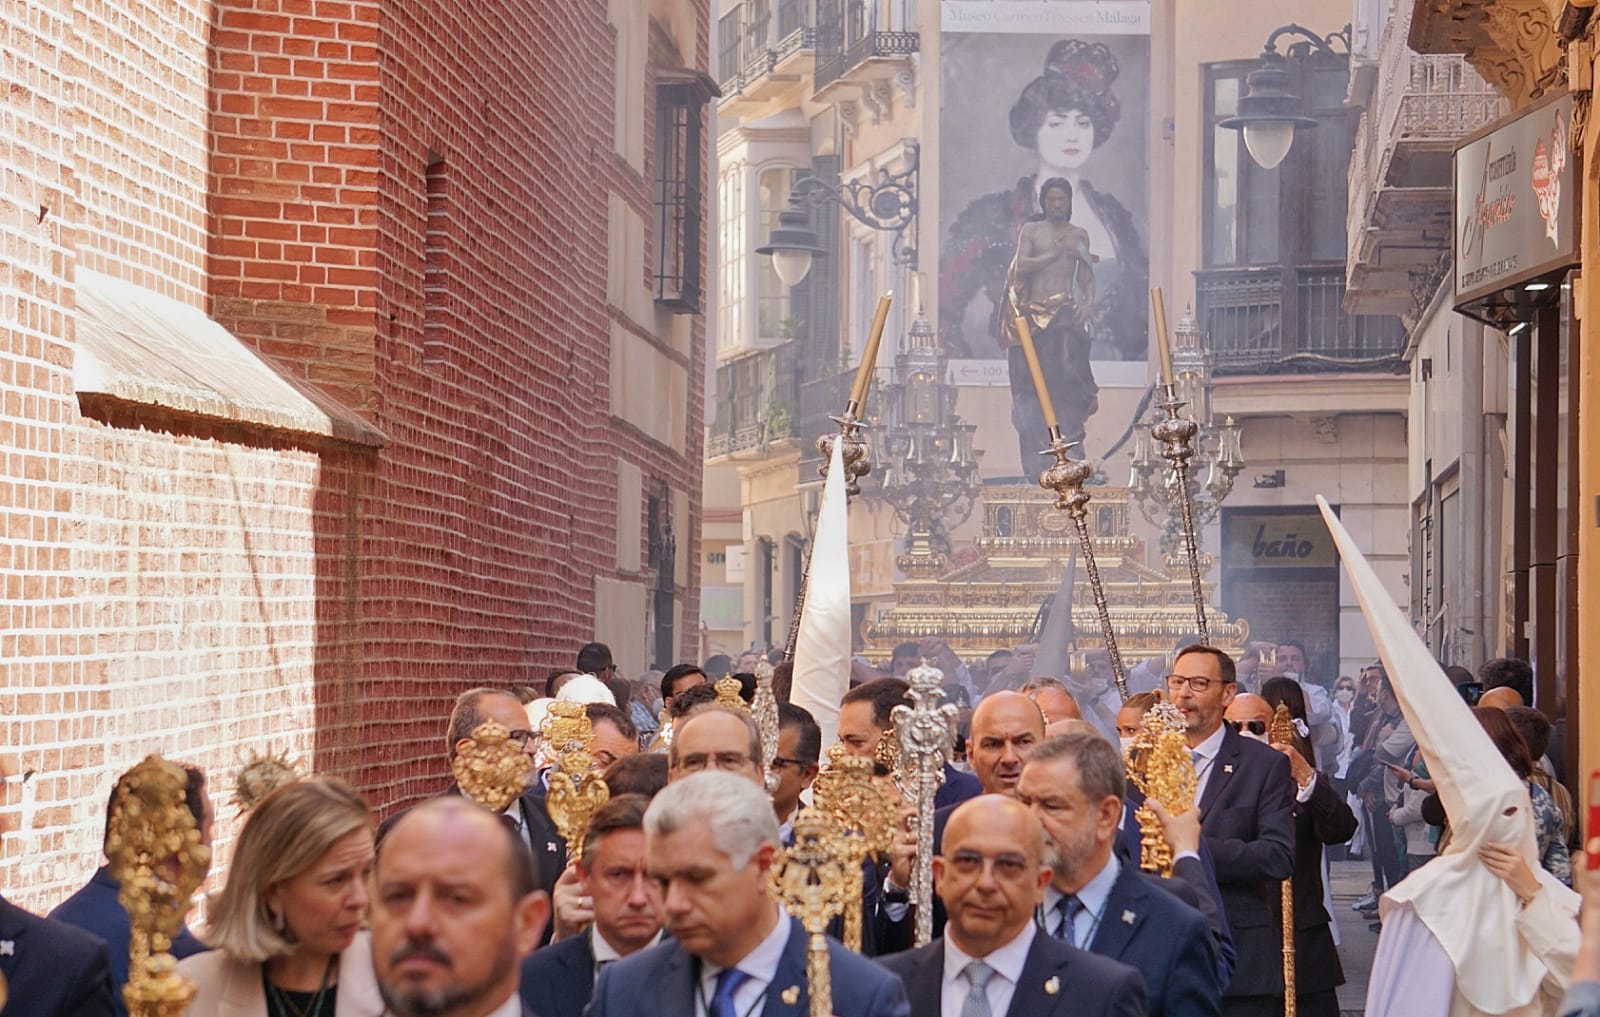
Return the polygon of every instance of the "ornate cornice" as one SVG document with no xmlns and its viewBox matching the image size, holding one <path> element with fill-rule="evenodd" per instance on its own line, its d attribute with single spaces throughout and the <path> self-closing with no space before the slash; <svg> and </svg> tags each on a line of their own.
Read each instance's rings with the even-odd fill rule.
<svg viewBox="0 0 1600 1017">
<path fill-rule="evenodd" d="M 1412 49 L 1422 53 L 1462 53 L 1474 68 L 1509 99 L 1517 109 L 1567 82 L 1564 55 L 1550 0 L 1415 0 L 1409 41 Z"/>
</svg>

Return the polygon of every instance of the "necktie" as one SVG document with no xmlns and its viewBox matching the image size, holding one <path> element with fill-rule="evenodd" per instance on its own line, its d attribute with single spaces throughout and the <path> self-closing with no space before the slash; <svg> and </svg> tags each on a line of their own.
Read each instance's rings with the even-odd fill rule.
<svg viewBox="0 0 1600 1017">
<path fill-rule="evenodd" d="M 750 979 L 750 975 L 736 968 L 728 968 L 720 972 L 717 976 L 715 989 L 710 1010 L 710 1017 L 739 1017 L 734 1004 L 734 994 L 742 984 Z"/>
<path fill-rule="evenodd" d="M 986 986 L 995 971 L 982 961 L 974 960 L 966 965 L 963 971 L 970 984 L 969 992 L 962 1005 L 959 1017 L 993 1017 L 986 991 Z"/>
<path fill-rule="evenodd" d="M 1191 756 L 1193 763 L 1197 770 L 1199 767 L 1203 758 L 1201 753 L 1197 750 L 1191 750 Z"/>
<path fill-rule="evenodd" d="M 1055 937 L 1077 947 L 1076 918 L 1087 909 L 1075 895 L 1068 895 L 1061 898 L 1056 905 L 1056 909 L 1060 915 L 1060 920 Z"/>
</svg>

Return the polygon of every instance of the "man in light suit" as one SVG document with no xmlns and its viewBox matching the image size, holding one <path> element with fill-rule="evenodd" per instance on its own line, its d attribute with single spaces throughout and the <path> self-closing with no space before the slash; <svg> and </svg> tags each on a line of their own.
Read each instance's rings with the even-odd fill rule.
<svg viewBox="0 0 1600 1017">
<path fill-rule="evenodd" d="M 614 961 L 660 942 L 662 932 L 661 895 L 647 871 L 643 819 L 649 801 L 641 795 L 623 795 L 613 798 L 595 812 L 585 833 L 582 856 L 575 865 L 583 892 L 592 903 L 593 922 L 587 930 L 534 952 L 521 963 L 520 995 L 529 1009 L 543 1017 L 581 1017 L 591 998 L 598 973 Z"/>
<path fill-rule="evenodd" d="M 652 802 L 644 818 L 649 870 L 662 889 L 667 926 L 674 938 L 612 963 L 599 975 L 588 1017 L 739 1017 L 758 1013 L 765 1017 L 801 1017 L 809 1013 L 806 961 L 807 936 L 801 924 L 786 916 L 767 893 L 778 849 L 778 825 L 768 798 L 754 781 L 731 773 L 699 772 L 674 779 Z M 829 940 L 833 1013 L 843 1017 L 909 1017 L 903 987 L 895 976 Z"/>
<path fill-rule="evenodd" d="M 1018 801 L 1031 808 L 1044 830 L 1047 859 L 1053 874 L 1041 910 L 1044 930 L 1054 937 L 1136 968 L 1144 978 L 1150 1017 L 1220 1017 L 1222 990 L 1210 928 L 1202 913 L 1179 898 L 1175 889 L 1193 895 L 1193 890 L 1179 880 L 1160 881 L 1119 860 L 1113 850 L 1126 787 L 1124 764 L 1116 749 L 1093 729 L 1082 727 L 1043 742 L 1032 750 L 1018 786 Z"/>
<path fill-rule="evenodd" d="M 1274 1017 L 1282 1012 L 1284 989 L 1278 916 L 1280 908 L 1279 883 L 1293 875 L 1295 842 L 1294 814 L 1295 786 L 1286 757 L 1268 746 L 1242 737 L 1224 722 L 1225 711 L 1237 692 L 1235 664 L 1225 652 L 1199 643 L 1181 650 L 1166 683 L 1174 704 L 1185 717 L 1187 743 L 1196 760 L 1197 798 L 1202 835 L 1213 860 L 1227 921 L 1237 948 L 1238 967 L 1223 994 L 1226 1017 Z"/>
<path fill-rule="evenodd" d="M 533 789 L 535 740 L 528 728 L 527 714 L 519 700 L 510 691 L 481 687 L 466 691 L 457 698 L 447 725 L 447 761 L 452 761 L 477 727 L 487 720 L 493 720 L 505 728 L 529 756 L 530 790 L 508 806 L 503 815 L 508 826 L 515 826 L 518 836 L 537 862 L 541 890 L 548 895 L 553 894 L 558 879 L 566 867 L 566 846 L 547 810 L 542 792 Z M 378 828 L 377 841 L 381 845 L 394 824 L 407 813 L 403 810 L 388 817 Z M 460 795 L 459 790 L 453 781 L 441 795 Z M 550 941 L 553 926 L 546 926 L 541 943 Z"/>
<path fill-rule="evenodd" d="M 522 841 L 495 815 L 464 798 L 440 796 L 412 810 L 396 822 L 378 852 L 373 877 L 371 948 L 374 972 L 387 1013 L 397 1017 L 535 1017 L 518 998 L 519 960 L 536 948 L 549 913 L 549 900 L 538 887 L 537 868 Z"/>
<path fill-rule="evenodd" d="M 1039 929 L 1034 917 L 1052 873 L 1043 863 L 1044 842 L 1040 825 L 1026 806 L 1004 796 L 986 795 L 958 806 L 946 825 L 942 852 L 933 859 L 937 890 L 949 915 L 944 935 L 923 947 L 879 961 L 901 976 L 911 993 L 912 1017 L 1137 1017 L 1146 1013 L 1142 979 L 1136 970 L 1052 938 Z"/>
</svg>

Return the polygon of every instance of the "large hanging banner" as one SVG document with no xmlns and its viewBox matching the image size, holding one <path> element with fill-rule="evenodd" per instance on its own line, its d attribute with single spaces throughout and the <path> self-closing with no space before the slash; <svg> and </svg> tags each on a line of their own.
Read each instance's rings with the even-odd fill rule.
<svg viewBox="0 0 1600 1017">
<path fill-rule="evenodd" d="M 1023 463 L 1036 460 L 1044 428 L 1010 320 L 1022 312 L 1030 319 L 1051 394 L 1067 438 L 1078 437 L 1097 403 L 1092 361 L 1145 361 L 1148 343 L 1150 4 L 1145 0 L 946 0 L 942 5 L 941 59 L 939 333 L 952 359 L 1007 360 Z"/>
</svg>

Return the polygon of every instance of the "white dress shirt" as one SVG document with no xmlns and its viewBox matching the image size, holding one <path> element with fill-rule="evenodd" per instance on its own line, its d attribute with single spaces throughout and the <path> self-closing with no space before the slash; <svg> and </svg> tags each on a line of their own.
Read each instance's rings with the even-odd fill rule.
<svg viewBox="0 0 1600 1017">
<path fill-rule="evenodd" d="M 749 976 L 734 992 L 732 1001 L 736 1012 L 743 1015 L 760 1009 L 757 1004 L 768 992 L 775 977 L 791 932 L 791 921 L 785 912 L 778 910 L 776 923 L 771 933 L 733 967 Z M 717 977 L 724 969 L 707 962 L 702 964 L 700 982 L 703 1003 L 708 1007 L 715 996 Z"/>
<path fill-rule="evenodd" d="M 941 997 L 941 1017 L 959 1017 L 964 1002 L 970 991 L 970 984 L 964 972 L 967 965 L 974 960 L 981 960 L 994 970 L 985 987 L 992 1016 L 1003 1017 L 1008 1011 L 1034 938 L 1038 931 L 1036 923 L 1030 920 L 1021 932 L 1011 941 L 981 958 L 974 958 L 960 949 L 948 934 L 944 938 L 944 969 Z"/>
<path fill-rule="evenodd" d="M 1193 749 L 1191 753 L 1198 753 L 1198 758 L 1195 764 L 1197 776 L 1197 783 L 1195 793 L 1195 803 L 1201 802 L 1213 770 L 1226 732 L 1226 724 L 1223 724 L 1211 735 Z"/>
<path fill-rule="evenodd" d="M 601 968 L 604 964 L 620 959 L 625 956 L 614 948 L 596 926 L 591 924 L 589 932 L 592 953 L 594 960 L 594 973 L 597 980 Z M 647 949 L 660 943 L 664 932 L 658 931 L 654 938 L 640 949 Z"/>
</svg>

